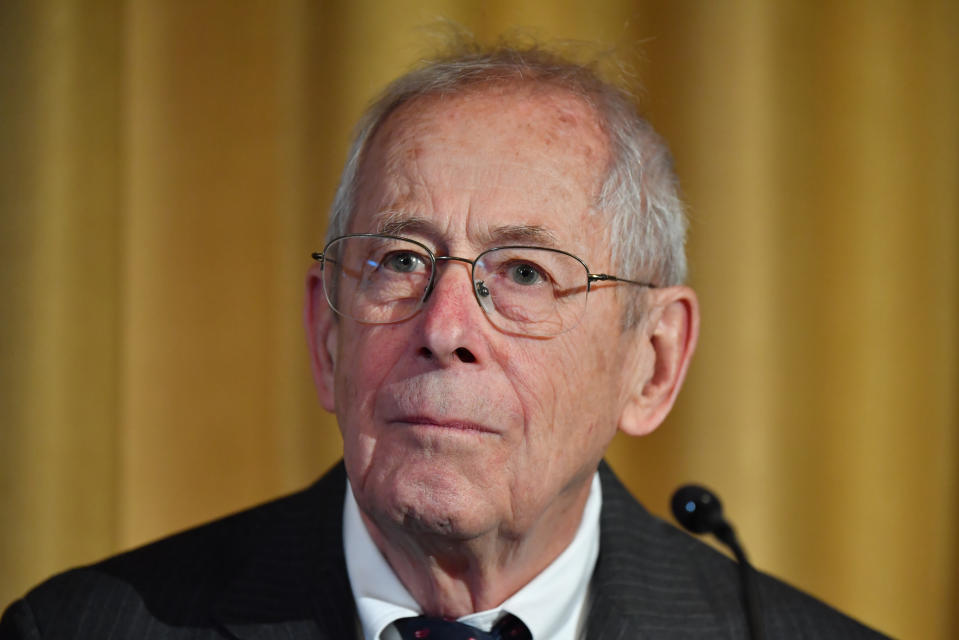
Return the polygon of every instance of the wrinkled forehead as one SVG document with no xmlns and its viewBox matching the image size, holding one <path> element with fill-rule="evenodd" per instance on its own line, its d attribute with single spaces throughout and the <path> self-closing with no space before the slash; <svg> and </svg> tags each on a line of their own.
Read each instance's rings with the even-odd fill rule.
<svg viewBox="0 0 959 640">
<path fill-rule="evenodd" d="M 430 204 L 452 184 L 473 195 L 477 210 L 509 217 L 511 192 L 514 196 L 517 217 L 532 211 L 561 214 L 581 213 L 595 204 L 609 161 L 607 137 L 592 106 L 580 97 L 555 87 L 525 86 L 514 83 L 466 90 L 457 94 L 419 97 L 400 106 L 385 119 L 369 142 L 361 167 L 354 221 L 362 227 L 365 221 L 357 220 L 382 211 L 428 213 L 418 209 Z M 484 197 L 499 198 L 494 206 L 483 208 Z M 510 222 L 521 224 L 540 222 L 516 218 Z"/>
</svg>

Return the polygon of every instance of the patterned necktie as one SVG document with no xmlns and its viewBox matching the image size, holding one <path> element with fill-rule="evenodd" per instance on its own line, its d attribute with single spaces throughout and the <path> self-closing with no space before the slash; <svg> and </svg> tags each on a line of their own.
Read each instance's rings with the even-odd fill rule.
<svg viewBox="0 0 959 640">
<path fill-rule="evenodd" d="M 434 617 L 423 616 L 403 618 L 395 621 L 395 626 L 404 640 L 532 640 L 531 633 L 523 622 L 510 613 L 499 620 L 490 632 L 486 632 L 466 624 L 452 620 Z"/>
</svg>

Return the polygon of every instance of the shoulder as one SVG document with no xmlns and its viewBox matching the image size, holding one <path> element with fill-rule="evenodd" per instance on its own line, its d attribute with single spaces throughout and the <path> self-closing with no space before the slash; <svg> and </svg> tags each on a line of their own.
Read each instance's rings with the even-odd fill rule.
<svg viewBox="0 0 959 640">
<path fill-rule="evenodd" d="M 302 491 L 177 534 L 90 565 L 61 573 L 40 584 L 8 609 L 0 623 L 0 639 L 32 636 L 12 633 L 13 628 L 27 629 L 34 627 L 44 632 L 42 637 L 129 637 L 128 632 L 115 635 L 117 629 L 147 629 L 153 626 L 207 628 L 212 626 L 215 610 L 232 586 L 252 570 L 278 574 L 288 566 L 316 562 L 317 544 L 325 537 L 338 541 L 332 545 L 334 560 L 342 555 L 339 528 L 345 482 L 341 466 L 336 468 L 315 484 Z"/>
<path fill-rule="evenodd" d="M 601 519 L 601 549 L 593 584 L 596 597 L 608 601 L 599 608 L 613 608 L 643 626 L 657 625 L 679 631 L 674 637 L 703 637 L 745 637 L 745 622 L 740 597 L 738 565 L 727 556 L 644 510 L 604 463 L 600 470 L 603 492 L 603 513 Z M 761 574 L 759 580 L 761 603 L 768 638 L 878 638 L 882 636 L 822 602 L 769 575 Z"/>
</svg>

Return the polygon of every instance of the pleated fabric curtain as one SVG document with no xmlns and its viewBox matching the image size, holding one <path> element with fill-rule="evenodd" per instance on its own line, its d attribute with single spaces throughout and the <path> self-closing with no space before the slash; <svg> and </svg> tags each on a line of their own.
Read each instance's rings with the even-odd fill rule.
<svg viewBox="0 0 959 640">
<path fill-rule="evenodd" d="M 691 282 L 702 298 L 703 326 L 699 352 L 675 412 L 655 434 L 640 440 L 616 439 L 608 458 L 649 509 L 664 515 L 673 488 L 693 479 L 719 490 L 756 564 L 898 637 L 947 638 L 959 622 L 953 606 L 959 595 L 959 434 L 959 5 L 944 0 L 871 2 L 551 1 L 247 2 L 10 0 L 0 10 L 0 607 L 54 571 L 101 557 L 305 485 L 341 455 L 337 426 L 314 399 L 300 317 L 308 253 L 321 247 L 326 215 L 352 126 L 374 92 L 430 50 L 436 18 L 448 18 L 486 39 L 519 25 L 544 38 L 593 40 L 616 49 L 635 71 L 642 108 L 672 146 L 691 217 Z"/>
</svg>

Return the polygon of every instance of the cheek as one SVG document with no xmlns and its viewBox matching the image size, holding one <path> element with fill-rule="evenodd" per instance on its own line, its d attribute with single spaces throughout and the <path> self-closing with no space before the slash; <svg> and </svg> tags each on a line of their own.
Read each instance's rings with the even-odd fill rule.
<svg viewBox="0 0 959 640">
<path fill-rule="evenodd" d="M 339 345 L 335 381 L 337 416 L 341 425 L 357 425 L 368 424 L 374 404 L 375 393 L 400 359 L 408 341 L 396 331 L 397 326 L 381 327 L 364 327 L 351 322 L 352 326 L 343 331 Z"/>
<path fill-rule="evenodd" d="M 375 413 L 377 390 L 382 386 L 401 358 L 407 341 L 399 336 L 396 327 L 367 327 L 350 323 L 341 331 L 335 377 L 336 411 L 337 420 L 343 441 L 343 453 L 348 475 L 358 489 L 363 487 L 376 458 L 378 437 Z"/>
<path fill-rule="evenodd" d="M 591 388 L 591 382 L 597 378 L 604 360 L 595 350 L 584 346 L 578 340 L 560 338 L 544 343 L 535 343 L 512 354 L 504 364 L 523 409 L 526 429 L 525 443 L 537 457 L 558 456 L 575 453 L 569 448 L 575 444 L 582 444 L 584 438 L 588 439 L 594 424 L 601 423 L 605 410 L 606 395 L 596 396 L 597 391 L 602 392 L 606 385 Z"/>
<path fill-rule="evenodd" d="M 584 331 L 584 335 L 570 335 L 551 365 L 551 376 L 555 388 L 557 413 L 556 418 L 556 428 L 563 430 L 559 435 L 570 446 L 594 447 L 598 444 L 605 445 L 615 432 L 618 416 L 622 362 L 615 343 L 606 334 L 596 335 Z"/>
</svg>

